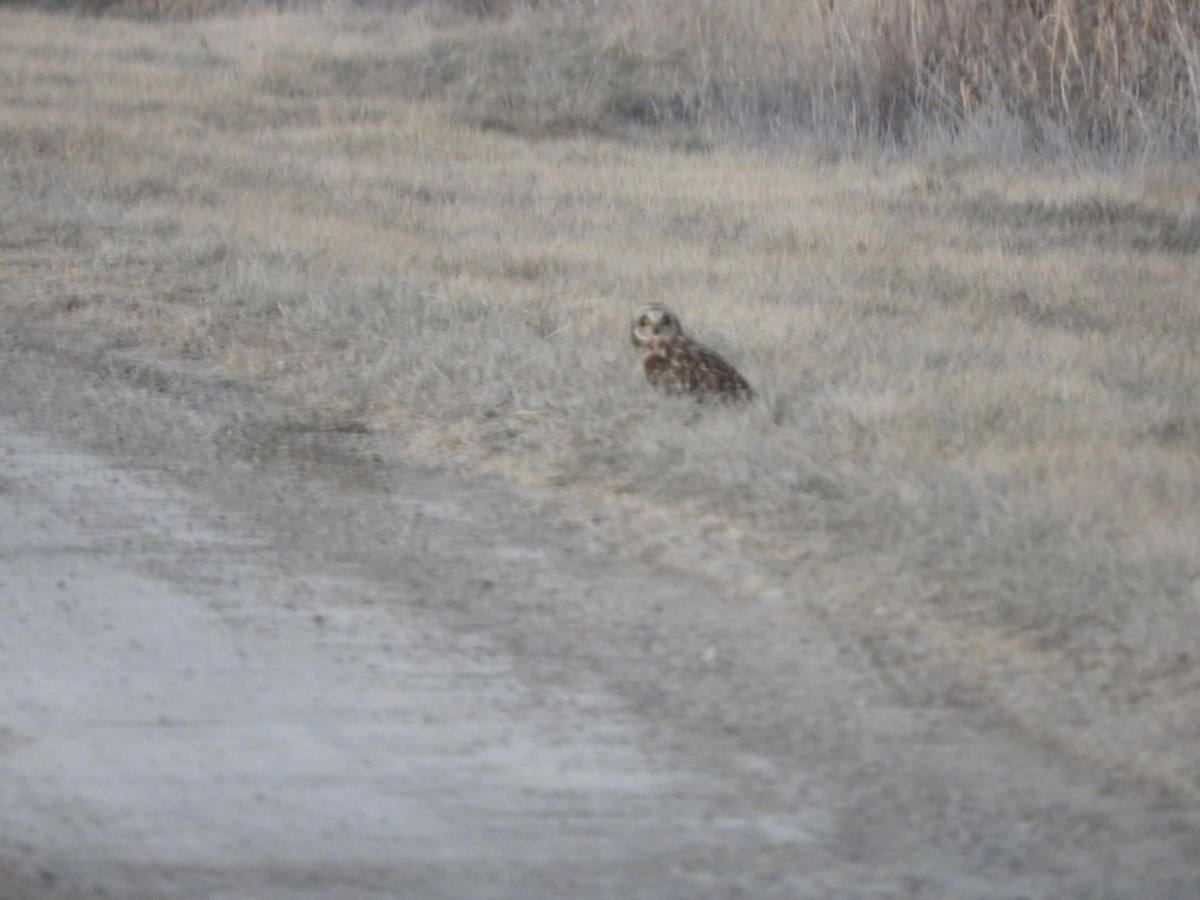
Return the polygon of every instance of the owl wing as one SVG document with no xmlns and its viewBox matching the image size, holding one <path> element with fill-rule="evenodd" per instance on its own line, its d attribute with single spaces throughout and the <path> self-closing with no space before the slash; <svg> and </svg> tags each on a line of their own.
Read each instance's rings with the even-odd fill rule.
<svg viewBox="0 0 1200 900">
<path fill-rule="evenodd" d="M 748 400 L 752 398 L 753 393 L 747 381 L 727 361 L 714 351 L 696 342 L 684 339 L 666 342 L 663 346 L 645 357 L 643 367 L 646 378 L 655 387 L 668 393 L 709 394 Z"/>
</svg>

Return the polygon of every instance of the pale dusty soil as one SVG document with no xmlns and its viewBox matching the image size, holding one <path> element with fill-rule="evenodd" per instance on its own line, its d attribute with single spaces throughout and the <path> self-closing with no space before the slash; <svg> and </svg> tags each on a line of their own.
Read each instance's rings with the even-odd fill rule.
<svg viewBox="0 0 1200 900">
<path fill-rule="evenodd" d="M 380 437 L 314 430 L 305 416 L 185 366 L 141 357 L 100 338 L 31 327 L 10 314 L 0 322 L 0 592 L 7 620 L 0 642 L 0 896 L 6 898 L 389 897 L 1200 897 L 1200 808 L 1158 784 L 1131 781 L 1047 736 L 1062 725 L 1013 724 L 996 706 L 945 681 L 909 689 L 893 664 L 863 646 L 854 629 L 800 596 L 755 589 L 755 564 L 706 540 L 695 524 L 660 515 L 656 551 L 644 544 L 647 518 L 618 505 L 523 487 L 394 458 Z M 691 573 L 677 562 L 705 558 Z"/>
</svg>

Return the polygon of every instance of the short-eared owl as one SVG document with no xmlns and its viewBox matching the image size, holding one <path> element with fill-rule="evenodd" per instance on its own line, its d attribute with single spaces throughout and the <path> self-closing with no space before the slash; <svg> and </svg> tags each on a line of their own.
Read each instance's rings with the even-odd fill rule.
<svg viewBox="0 0 1200 900">
<path fill-rule="evenodd" d="M 642 354 L 642 366 L 646 379 L 653 387 L 669 394 L 686 394 L 718 397 L 724 399 L 751 400 L 753 392 L 746 380 L 716 352 L 693 340 L 683 333 L 677 315 L 664 305 L 654 303 L 642 307 L 634 320 L 631 333 L 632 343 Z"/>
</svg>

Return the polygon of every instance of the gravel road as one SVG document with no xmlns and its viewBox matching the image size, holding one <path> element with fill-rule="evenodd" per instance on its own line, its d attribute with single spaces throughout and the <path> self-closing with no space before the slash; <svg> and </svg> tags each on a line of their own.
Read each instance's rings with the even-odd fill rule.
<svg viewBox="0 0 1200 900">
<path fill-rule="evenodd" d="M 894 670 L 831 617 L 771 585 L 769 571 L 706 540 L 696 525 L 661 512 L 647 541 L 647 512 L 398 459 L 378 436 L 316 430 L 304 415 L 184 365 L 146 359 L 92 336 L 35 329 L 12 319 L 0 323 L 0 592 L 8 624 L 0 638 L 0 898 L 569 897 L 1200 897 L 1200 808 L 1160 785 L 1122 779 L 953 686 L 924 683 L 919 704 Z"/>
</svg>

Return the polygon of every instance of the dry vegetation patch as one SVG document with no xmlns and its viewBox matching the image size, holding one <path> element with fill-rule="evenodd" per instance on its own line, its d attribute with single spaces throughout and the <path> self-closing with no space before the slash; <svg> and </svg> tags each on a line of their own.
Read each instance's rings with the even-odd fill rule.
<svg viewBox="0 0 1200 900">
<path fill-rule="evenodd" d="M 697 516 L 789 590 L 820 583 L 830 612 L 875 618 L 888 651 L 955 667 L 972 686 L 1041 681 L 1053 688 L 1031 702 L 1085 711 L 1073 725 L 1130 764 L 1188 785 L 1197 761 L 1177 748 L 1197 736 L 1195 633 L 1200 617 L 1200 313 L 1195 305 L 1198 183 L 1192 167 L 1015 167 L 964 148 L 944 155 L 798 154 L 722 140 L 707 95 L 643 37 L 651 23 L 691 45 L 799 31 L 780 4 L 758 4 L 759 31 L 708 3 L 692 18 L 677 4 L 622 8 L 608 32 L 583 35 L 518 10 L 502 22 L 411 14 L 218 18 L 200 23 L 64 19 L 0 9 L 0 121 L 7 216 L 0 235 L 7 304 L 33 316 L 92 326 L 193 356 L 302 400 L 331 421 L 391 432 L 399 449 Z M 635 376 L 625 331 L 630 310 L 647 299 L 671 302 L 693 332 L 737 363 L 761 396 L 749 410 L 703 410 L 651 396 Z M 716 85 L 743 84 L 728 109 L 768 109 L 741 70 L 758 47 L 687 56 Z M 1145 724 L 1136 742 L 1105 715 Z M 799 69 L 784 78 L 812 87 Z"/>
</svg>

